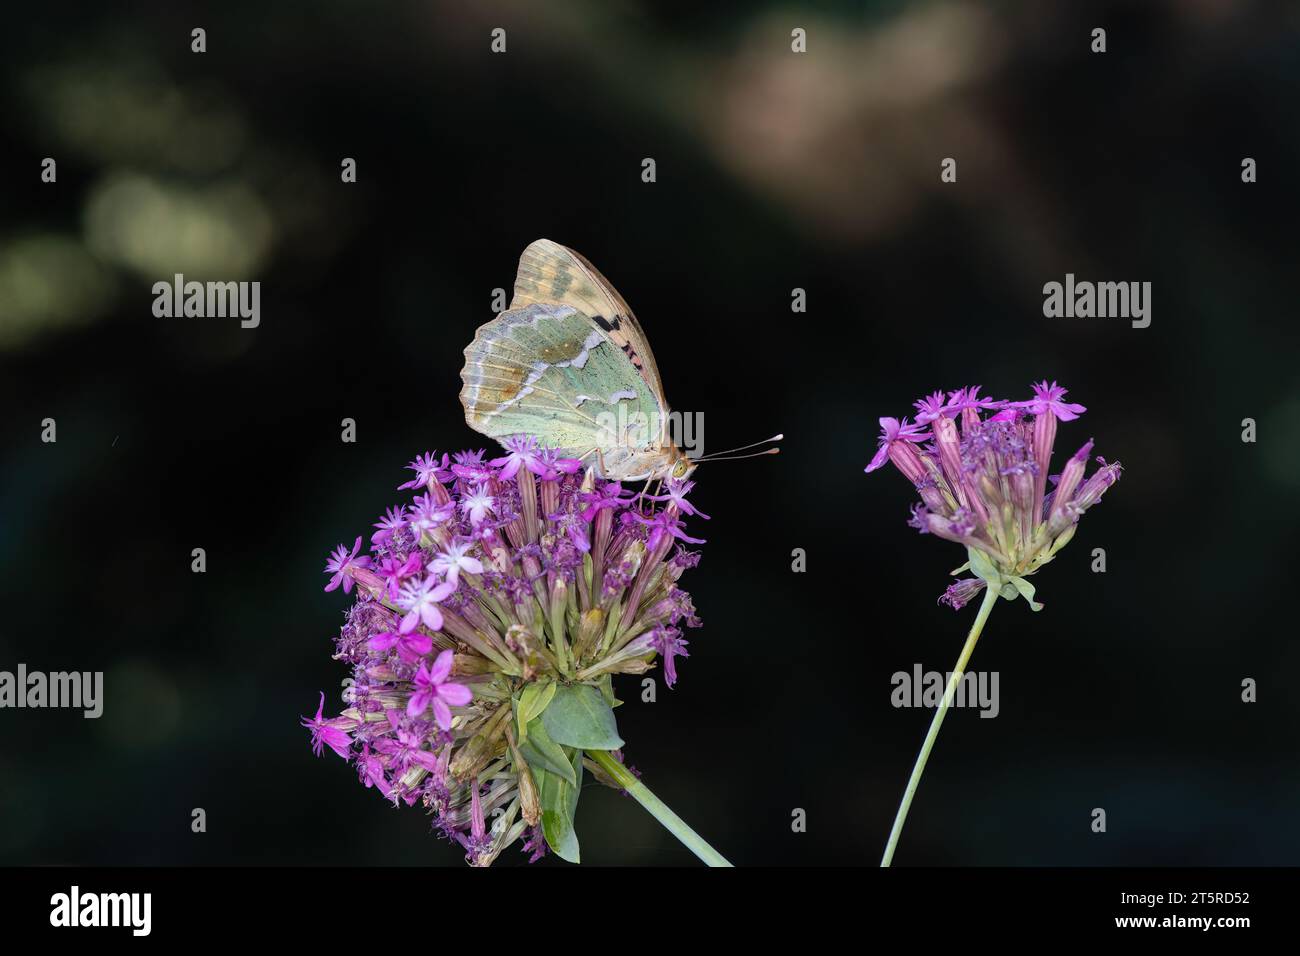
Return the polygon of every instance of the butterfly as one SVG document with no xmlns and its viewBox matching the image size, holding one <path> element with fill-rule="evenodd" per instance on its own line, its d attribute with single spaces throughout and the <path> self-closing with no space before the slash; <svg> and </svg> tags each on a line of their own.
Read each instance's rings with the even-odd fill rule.
<svg viewBox="0 0 1300 956">
<path fill-rule="evenodd" d="M 469 427 L 499 441 L 517 435 L 531 435 L 566 458 L 576 458 L 607 480 L 686 479 L 700 462 L 689 458 L 670 437 L 671 414 L 656 364 L 643 329 L 623 298 L 588 260 L 573 250 L 544 238 L 531 243 L 521 255 L 510 307 L 480 327 L 466 350 L 460 397 Z"/>
</svg>

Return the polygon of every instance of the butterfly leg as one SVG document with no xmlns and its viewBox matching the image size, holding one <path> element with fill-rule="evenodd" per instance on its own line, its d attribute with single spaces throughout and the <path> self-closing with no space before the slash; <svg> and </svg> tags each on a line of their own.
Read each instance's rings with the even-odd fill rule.
<svg viewBox="0 0 1300 956">
<path fill-rule="evenodd" d="M 639 496 L 639 513 L 645 515 L 647 508 L 647 495 L 650 490 L 651 485 L 655 480 L 653 476 L 648 477 Z"/>
</svg>

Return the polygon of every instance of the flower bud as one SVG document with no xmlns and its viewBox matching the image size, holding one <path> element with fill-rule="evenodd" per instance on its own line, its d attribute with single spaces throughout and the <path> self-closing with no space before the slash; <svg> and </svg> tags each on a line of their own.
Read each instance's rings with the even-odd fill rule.
<svg viewBox="0 0 1300 956">
<path fill-rule="evenodd" d="M 507 736 L 514 770 L 517 775 L 521 814 L 530 826 L 535 826 L 541 822 L 542 810 L 540 797 L 532 771 L 516 745 L 513 732 L 507 729 Z"/>
</svg>

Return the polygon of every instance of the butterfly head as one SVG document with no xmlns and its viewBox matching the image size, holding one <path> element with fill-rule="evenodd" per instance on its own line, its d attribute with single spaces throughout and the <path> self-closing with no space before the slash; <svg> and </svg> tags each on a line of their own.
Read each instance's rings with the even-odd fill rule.
<svg viewBox="0 0 1300 956">
<path fill-rule="evenodd" d="M 668 470 L 668 477 L 674 480 L 682 481 L 688 479 L 699 465 L 674 446 L 673 448 L 674 458 Z"/>
</svg>

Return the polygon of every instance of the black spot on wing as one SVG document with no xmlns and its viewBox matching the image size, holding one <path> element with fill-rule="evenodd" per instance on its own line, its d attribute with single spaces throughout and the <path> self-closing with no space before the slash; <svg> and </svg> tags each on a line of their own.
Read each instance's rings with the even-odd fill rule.
<svg viewBox="0 0 1300 956">
<path fill-rule="evenodd" d="M 625 335 L 611 340 L 616 342 L 636 369 L 643 369 L 643 364 L 641 358 Z M 621 328 L 621 316 L 615 316 L 612 320 L 608 320 L 598 315 L 593 317 L 593 321 L 604 331 L 608 333 L 618 333 Z"/>
</svg>

